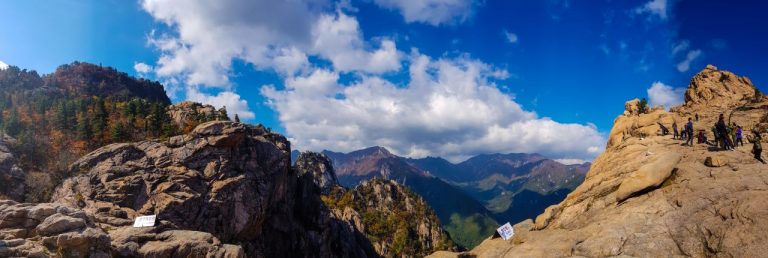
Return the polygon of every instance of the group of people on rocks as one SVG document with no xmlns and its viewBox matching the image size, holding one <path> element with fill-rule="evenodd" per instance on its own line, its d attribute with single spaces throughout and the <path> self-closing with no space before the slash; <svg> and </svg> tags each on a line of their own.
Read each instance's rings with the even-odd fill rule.
<svg viewBox="0 0 768 258">
<path fill-rule="evenodd" d="M 723 114 L 720 114 L 719 118 L 712 128 L 712 132 L 715 138 L 712 143 L 709 142 L 703 130 L 699 130 L 698 134 L 694 136 L 693 119 L 689 117 L 687 122 L 681 130 L 678 130 L 678 126 L 675 120 L 672 125 L 673 135 L 673 139 L 685 140 L 684 145 L 693 146 L 693 137 L 697 138 L 697 143 L 711 145 L 719 148 L 723 150 L 729 150 L 733 151 L 739 145 L 744 146 L 743 137 L 743 128 L 735 123 L 729 124 L 725 122 Z M 747 140 L 754 145 L 752 151 L 756 160 L 766 163 L 761 156 L 762 151 L 761 142 L 762 137 L 758 131 L 754 130 L 752 136 L 747 135 Z M 659 123 L 663 135 L 669 134 L 669 130 L 663 124 Z M 698 114 L 696 116 L 698 122 Z"/>
</svg>

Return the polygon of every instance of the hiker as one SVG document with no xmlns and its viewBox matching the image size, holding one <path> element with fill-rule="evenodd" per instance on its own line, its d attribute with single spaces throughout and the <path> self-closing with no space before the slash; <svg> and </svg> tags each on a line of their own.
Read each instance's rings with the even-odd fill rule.
<svg viewBox="0 0 768 258">
<path fill-rule="evenodd" d="M 719 147 L 723 145 L 721 145 L 720 136 L 719 138 L 718 132 L 716 128 L 716 124 L 711 128 L 713 135 L 714 139 L 713 140 L 713 144 L 715 147 Z"/>
<path fill-rule="evenodd" d="M 661 129 L 662 136 L 665 136 L 669 134 L 669 132 L 668 128 L 665 127 L 661 122 L 657 122 Z"/>
<path fill-rule="evenodd" d="M 710 145 L 709 144 L 709 143 L 706 136 L 704 132 L 704 130 L 699 130 L 698 139 L 698 143 L 700 144 L 702 143 Z"/>
<path fill-rule="evenodd" d="M 742 147 L 743 146 L 744 146 L 742 135 L 743 134 L 742 127 L 737 125 L 735 135 L 736 140 L 734 145 L 738 146 L 740 143 Z"/>
<path fill-rule="evenodd" d="M 722 148 L 723 150 L 727 150 L 731 149 L 732 145 L 730 143 L 728 135 L 726 123 L 725 123 L 723 114 L 720 114 L 718 121 L 716 124 L 716 127 L 718 134 L 719 137 L 722 142 Z"/>
<path fill-rule="evenodd" d="M 685 126 L 684 126 L 681 131 L 680 138 L 680 140 L 684 140 L 687 139 L 686 136 L 686 131 Z"/>
<path fill-rule="evenodd" d="M 697 112 L 695 115 L 695 119 L 698 123 L 699 117 L 698 113 Z"/>
<path fill-rule="evenodd" d="M 752 152 L 753 152 L 755 158 L 759 161 L 764 164 L 766 163 L 761 157 L 762 148 L 761 145 L 761 136 L 759 132 L 755 131 L 753 131 L 754 137 L 750 137 L 748 136 L 747 140 L 751 143 L 753 143 L 753 148 Z"/>
<path fill-rule="evenodd" d="M 693 146 L 693 123 L 691 118 L 689 116 L 688 122 L 686 125 L 686 129 L 685 127 L 687 137 L 688 137 L 686 142 L 689 146 Z"/>
<path fill-rule="evenodd" d="M 673 129 L 673 139 L 680 139 L 680 135 L 679 134 L 677 125 L 676 121 L 673 121 L 672 127 Z"/>
</svg>

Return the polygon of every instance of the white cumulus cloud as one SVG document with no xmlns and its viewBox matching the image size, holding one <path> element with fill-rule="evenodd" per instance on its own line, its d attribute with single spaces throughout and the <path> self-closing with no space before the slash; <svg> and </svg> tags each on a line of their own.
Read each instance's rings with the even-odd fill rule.
<svg viewBox="0 0 768 258">
<path fill-rule="evenodd" d="M 340 12 L 334 15 L 325 15 L 321 16 L 312 32 L 314 40 L 312 52 L 316 53 L 332 61 L 332 62 L 337 71 L 351 71 L 360 70 L 375 73 L 381 73 L 389 71 L 395 71 L 400 69 L 400 54 L 397 50 L 394 42 L 390 40 L 382 40 L 379 49 L 370 51 L 366 50 L 359 24 L 355 18 Z"/>
<path fill-rule="evenodd" d="M 659 105 L 669 108 L 682 104 L 684 101 L 684 94 L 686 90 L 685 88 L 675 88 L 671 86 L 665 84 L 661 82 L 654 82 L 651 87 L 647 89 L 647 93 L 649 100 L 650 105 L 654 106 Z"/>
<path fill-rule="evenodd" d="M 517 34 L 506 31 L 504 31 L 504 34 L 508 42 L 513 44 L 518 42 L 518 36 Z"/>
<path fill-rule="evenodd" d="M 141 74 L 145 74 L 150 72 L 152 69 L 152 67 L 151 66 L 146 64 L 147 63 L 140 62 L 136 62 L 134 65 L 134 69 L 137 73 Z"/>
<path fill-rule="evenodd" d="M 152 68 L 147 64 L 134 66 L 137 71 L 152 71 L 160 81 L 167 82 L 167 92 L 185 91 L 188 99 L 235 99 L 233 95 L 208 95 L 206 90 L 189 91 L 191 89 L 214 88 L 237 95 L 230 80 L 233 75 L 232 65 L 233 61 L 241 61 L 261 70 L 274 70 L 282 76 L 293 76 L 307 72 L 312 65 L 309 60 L 314 57 L 330 61 L 336 71 L 370 73 L 376 74 L 399 70 L 401 55 L 394 41 L 382 38 L 371 44 L 365 40 L 356 18 L 345 14 L 341 9 L 333 9 L 330 1 L 319 0 L 264 1 L 224 0 L 213 2 L 201 0 L 142 0 L 141 5 L 154 19 L 168 26 L 170 33 L 149 33 L 148 42 L 162 53 Z M 247 112 L 239 116 L 248 118 Z"/>
<path fill-rule="evenodd" d="M 309 74 L 286 79 L 285 89 L 279 90 L 272 85 L 262 86 L 262 94 L 268 98 L 269 105 L 279 113 L 279 119 L 289 135 L 293 138 L 292 144 L 300 149 L 349 151 L 375 145 L 385 146 L 398 154 L 415 157 L 430 155 L 442 156 L 455 161 L 480 153 L 515 152 L 542 153 L 554 158 L 582 159 L 590 160 L 600 153 L 605 140 L 593 124 L 566 124 L 540 117 L 534 112 L 524 110 L 510 95 L 502 93 L 494 82 L 501 73 L 484 63 L 464 57 L 434 60 L 424 55 L 413 53 L 410 58 L 409 79 L 408 85 L 400 86 L 374 75 L 364 77 L 359 81 L 344 85 L 340 84 L 338 71 L 319 69 Z"/>
<path fill-rule="evenodd" d="M 373 0 L 376 4 L 386 9 L 395 10 L 399 11 L 404 18 L 406 22 L 410 23 L 417 22 L 429 24 L 435 26 L 452 23 L 460 23 L 466 21 L 472 14 L 473 8 L 477 2 L 473 0 Z"/>
<path fill-rule="evenodd" d="M 639 14 L 647 13 L 658 16 L 662 20 L 666 20 L 668 16 L 668 10 L 667 0 L 653 0 L 648 2 L 642 6 L 635 9 L 635 12 Z"/>
<path fill-rule="evenodd" d="M 187 92 L 187 99 L 205 104 L 209 104 L 214 106 L 217 108 L 226 107 L 227 113 L 230 119 L 234 119 L 236 113 L 241 119 L 251 119 L 255 118 L 255 114 L 249 110 L 247 100 L 241 99 L 240 95 L 230 91 L 222 91 L 215 95 L 207 94 L 199 91 L 196 87 L 190 86 Z"/>
<path fill-rule="evenodd" d="M 680 72 L 685 72 L 689 70 L 690 68 L 691 63 L 702 55 L 702 51 L 698 49 L 694 50 L 692 50 L 688 52 L 686 56 L 681 62 L 677 64 L 677 70 Z"/>
</svg>

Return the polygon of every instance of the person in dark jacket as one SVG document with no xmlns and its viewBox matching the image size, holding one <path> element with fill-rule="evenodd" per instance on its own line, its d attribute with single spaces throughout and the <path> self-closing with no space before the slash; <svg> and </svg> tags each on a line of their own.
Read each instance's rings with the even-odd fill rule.
<svg viewBox="0 0 768 258">
<path fill-rule="evenodd" d="M 718 121 L 716 124 L 716 130 L 720 139 L 722 142 L 722 146 L 723 150 L 727 150 L 732 149 L 732 145 L 728 136 L 727 126 L 724 120 L 724 115 L 720 114 Z"/>
<path fill-rule="evenodd" d="M 766 162 L 762 159 L 761 154 L 762 150 L 761 143 L 761 138 L 762 140 L 760 133 L 756 131 L 753 131 L 754 136 L 752 137 L 747 136 L 747 140 L 751 143 L 753 143 L 753 149 L 752 151 L 754 155 L 755 159 L 756 159 L 762 163 L 765 164 Z"/>
<path fill-rule="evenodd" d="M 672 127 L 673 131 L 673 139 L 679 139 L 680 137 L 677 124 L 676 121 L 673 121 Z"/>
<path fill-rule="evenodd" d="M 688 146 L 693 146 L 693 123 L 691 118 L 689 116 L 688 122 L 685 127 L 687 138 L 686 144 L 690 145 Z"/>
<path fill-rule="evenodd" d="M 742 147 L 743 145 L 744 147 L 743 138 L 743 134 L 742 127 L 737 125 L 736 128 L 736 130 L 735 139 L 736 137 L 735 144 L 733 145 L 738 146 L 740 143 Z"/>
</svg>

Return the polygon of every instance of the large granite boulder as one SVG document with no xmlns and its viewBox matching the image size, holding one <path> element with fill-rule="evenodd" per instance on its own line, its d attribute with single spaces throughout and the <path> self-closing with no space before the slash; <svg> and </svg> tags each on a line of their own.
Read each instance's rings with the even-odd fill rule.
<svg viewBox="0 0 768 258">
<path fill-rule="evenodd" d="M 81 210 L 54 203 L 31 204 L 14 202 L 9 200 L 0 200 L 0 257 L 47 257 L 53 255 L 61 257 L 110 257 L 110 238 L 103 230 L 95 226 L 94 222 Z"/>
<path fill-rule="evenodd" d="M 768 187 L 768 166 L 754 159 L 749 145 L 714 155 L 716 148 L 706 144 L 683 145 L 681 141 L 655 133 L 654 123 L 661 122 L 667 124 L 693 117 L 695 129 L 710 129 L 721 112 L 748 132 L 768 115 L 768 110 L 764 109 L 768 102 L 758 94 L 749 80 L 709 66 L 693 78 L 686 95 L 686 104 L 669 112 L 654 110 L 647 114 L 624 114 L 615 121 L 606 150 L 594 162 L 583 183 L 578 187 L 561 203 L 550 207 L 533 221 L 525 221 L 514 226 L 516 235 L 509 242 L 496 238 L 490 238 L 474 249 L 464 253 L 436 252 L 432 257 L 456 257 L 460 255 L 483 257 L 764 257 L 768 250 L 768 203 L 765 198 Z M 713 161 L 714 157 L 726 163 Z"/>
<path fill-rule="evenodd" d="M 120 256 L 164 256 L 185 257 L 189 254 L 204 254 L 214 257 L 373 257 L 377 254 L 366 238 L 347 222 L 334 217 L 320 199 L 320 190 L 314 177 L 322 171 L 306 171 L 300 175 L 290 166 L 290 145 L 284 136 L 270 132 L 263 127 L 227 121 L 214 121 L 200 124 L 189 134 L 172 137 L 166 141 L 154 140 L 105 146 L 83 157 L 71 166 L 70 173 L 76 176 L 66 180 L 52 196 L 55 202 L 81 208 L 110 234 L 114 253 Z M 157 227 L 145 229 L 132 229 L 131 224 L 135 218 L 142 215 L 157 215 Z"/>
</svg>

